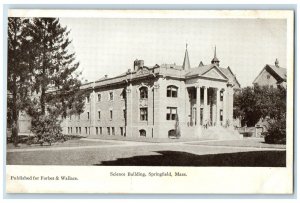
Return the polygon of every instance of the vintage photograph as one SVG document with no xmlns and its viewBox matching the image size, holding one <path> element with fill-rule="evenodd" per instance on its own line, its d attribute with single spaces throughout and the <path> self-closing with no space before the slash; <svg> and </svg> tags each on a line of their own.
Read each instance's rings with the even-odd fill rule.
<svg viewBox="0 0 300 203">
<path fill-rule="evenodd" d="M 51 165 L 74 166 L 173 166 L 198 167 L 286 167 L 286 120 L 288 83 L 294 83 L 287 80 L 287 20 L 283 18 L 228 18 L 147 18 L 55 17 L 26 17 L 10 16 L 8 20 L 7 49 L 7 165 Z"/>
<path fill-rule="evenodd" d="M 294 36 L 293 11 L 252 11 L 242 10 L 238 11 L 130 10 L 15 10 L 9 10 L 7 20 L 7 56 L 6 161 L 6 192 L 11 193 L 115 193 L 130 194 L 134 193 L 211 194 L 291 194 L 293 190 L 293 132 L 294 52 L 293 48 Z"/>
</svg>

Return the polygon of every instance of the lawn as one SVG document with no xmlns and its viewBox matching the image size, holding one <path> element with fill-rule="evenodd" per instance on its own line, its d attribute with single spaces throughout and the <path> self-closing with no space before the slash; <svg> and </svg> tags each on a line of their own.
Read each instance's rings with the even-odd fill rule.
<svg viewBox="0 0 300 203">
<path fill-rule="evenodd" d="M 240 166 L 275 167 L 284 167 L 286 163 L 285 158 L 286 154 L 285 150 L 270 150 L 242 148 L 216 147 L 186 144 L 165 143 L 153 144 L 139 143 L 141 144 L 129 146 L 116 144 L 116 145 L 108 147 L 76 148 L 60 150 L 61 149 L 47 151 L 43 150 L 16 152 L 7 152 L 7 164 L 12 165 L 57 165 L 104 166 L 108 165 L 113 166 Z"/>
</svg>

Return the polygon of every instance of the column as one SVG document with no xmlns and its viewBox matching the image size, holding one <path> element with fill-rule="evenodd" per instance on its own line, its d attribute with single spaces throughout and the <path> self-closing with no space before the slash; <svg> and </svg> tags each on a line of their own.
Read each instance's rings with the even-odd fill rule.
<svg viewBox="0 0 300 203">
<path fill-rule="evenodd" d="M 223 90 L 223 123 L 225 127 L 227 123 L 227 91 Z"/>
<path fill-rule="evenodd" d="M 201 106 L 200 98 L 201 90 L 200 86 L 196 86 L 197 90 L 196 99 L 196 125 L 200 126 L 201 125 L 200 122 L 200 104 Z"/>
<path fill-rule="evenodd" d="M 188 88 L 185 88 L 185 118 L 186 124 L 190 124 L 190 119 L 191 121 L 190 116 L 191 112 L 190 111 L 190 103 L 188 91 Z"/>
<path fill-rule="evenodd" d="M 216 120 L 215 118 L 216 125 L 220 125 L 220 91 L 217 87 L 216 89 L 216 94 L 217 92 L 216 97 Z"/>
<path fill-rule="evenodd" d="M 206 117 L 208 117 L 207 112 L 208 112 L 207 105 L 207 87 L 206 86 L 202 87 L 204 88 L 204 101 L 203 108 L 204 106 L 203 112 L 203 116 L 204 124 L 206 124 L 208 118 Z"/>
</svg>

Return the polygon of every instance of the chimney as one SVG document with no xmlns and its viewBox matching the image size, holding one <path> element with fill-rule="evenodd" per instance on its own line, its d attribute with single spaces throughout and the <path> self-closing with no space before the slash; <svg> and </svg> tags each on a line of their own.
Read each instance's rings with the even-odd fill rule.
<svg viewBox="0 0 300 203">
<path fill-rule="evenodd" d="M 275 62 L 275 66 L 278 67 L 279 67 L 279 62 L 277 58 L 276 58 Z"/>
<path fill-rule="evenodd" d="M 144 67 L 144 60 L 140 60 L 136 59 L 134 62 L 134 71 L 136 71 L 141 68 Z"/>
</svg>

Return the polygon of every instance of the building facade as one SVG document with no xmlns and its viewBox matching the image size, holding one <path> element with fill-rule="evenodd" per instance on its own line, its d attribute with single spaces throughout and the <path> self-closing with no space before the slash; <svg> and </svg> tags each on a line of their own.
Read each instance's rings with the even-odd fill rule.
<svg viewBox="0 0 300 203">
<path fill-rule="evenodd" d="M 232 125 L 233 119 L 233 92 L 234 88 L 240 88 L 240 85 L 229 67 L 223 68 L 219 66 L 220 61 L 217 58 L 215 49 L 214 57 L 209 65 L 204 65 L 201 61 L 198 67 L 191 68 L 187 49 L 186 48 L 183 65 L 169 64 L 155 65 L 151 67 L 145 66 L 143 60 L 135 60 L 133 68 L 118 76 L 110 78 L 106 76 L 97 81 L 84 84 L 81 88 L 85 91 L 86 95 L 84 112 L 79 115 L 69 115 L 62 123 L 63 133 L 68 134 L 76 134 L 85 136 L 90 135 L 99 135 L 159 138 L 166 138 L 179 135 L 182 137 L 200 137 L 209 127 L 227 127 Z"/>
<path fill-rule="evenodd" d="M 286 72 L 286 68 L 283 68 L 279 66 L 279 62 L 277 58 L 275 61 L 275 65 L 266 64 L 265 66 L 255 79 L 253 82 L 253 85 L 266 86 L 277 88 L 279 86 L 286 88 L 286 79 L 287 77 Z"/>
</svg>

